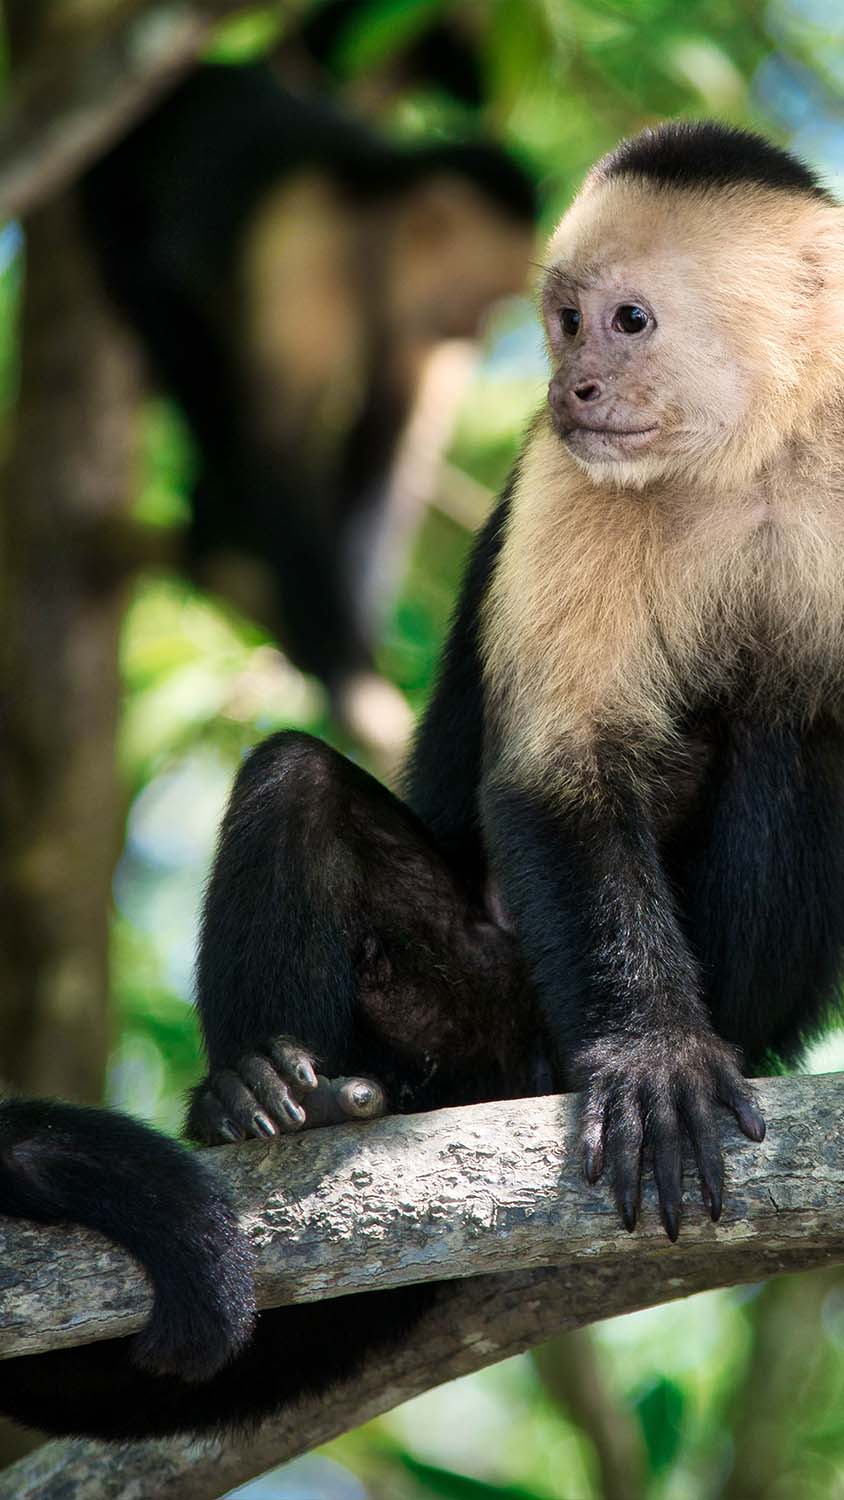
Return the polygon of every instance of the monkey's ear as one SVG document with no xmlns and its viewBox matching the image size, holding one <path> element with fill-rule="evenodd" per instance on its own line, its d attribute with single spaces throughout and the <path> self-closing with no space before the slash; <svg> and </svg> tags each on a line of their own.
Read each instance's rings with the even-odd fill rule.
<svg viewBox="0 0 844 1500">
<path fill-rule="evenodd" d="M 801 325 L 801 332 L 811 351 L 812 362 L 816 375 L 831 367 L 839 381 L 844 370 L 844 207 L 824 204 L 812 214 L 804 232 L 805 236 L 800 252 L 796 290 L 803 305 L 804 316 Z"/>
</svg>

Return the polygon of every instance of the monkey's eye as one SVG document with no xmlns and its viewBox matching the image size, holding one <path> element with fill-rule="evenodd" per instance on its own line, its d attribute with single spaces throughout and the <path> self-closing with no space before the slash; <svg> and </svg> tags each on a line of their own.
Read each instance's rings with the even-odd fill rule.
<svg viewBox="0 0 844 1500">
<path fill-rule="evenodd" d="M 612 326 L 617 330 L 627 334 L 636 334 L 641 332 L 648 326 L 650 319 L 646 311 L 638 305 L 624 304 L 617 309 Z"/>
<path fill-rule="evenodd" d="M 560 324 L 563 332 L 568 338 L 575 338 L 581 326 L 582 319 L 580 313 L 577 309 L 571 308 L 563 308 L 560 314 Z"/>
</svg>

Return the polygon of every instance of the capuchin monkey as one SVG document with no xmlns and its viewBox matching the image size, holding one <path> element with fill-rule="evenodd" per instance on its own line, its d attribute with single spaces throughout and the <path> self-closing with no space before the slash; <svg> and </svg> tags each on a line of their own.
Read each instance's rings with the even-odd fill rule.
<svg viewBox="0 0 844 1500">
<path fill-rule="evenodd" d="M 323 744 L 300 734 L 275 735 L 244 762 L 226 815 L 204 914 L 197 987 L 210 1069 L 189 1107 L 188 1134 L 205 1142 L 281 1134 L 306 1126 L 317 1073 L 355 1076 L 392 1110 L 423 1110 L 564 1088 L 581 1089 L 583 1161 L 591 1183 L 606 1175 L 626 1228 L 636 1226 L 643 1170 L 653 1171 L 663 1226 L 674 1240 L 681 1217 L 683 1144 L 691 1146 L 707 1211 L 718 1220 L 724 1191 L 720 1133 L 727 1113 L 757 1142 L 765 1127 L 746 1076 L 773 1052 L 790 1059 L 820 1020 L 841 971 L 844 915 L 844 216 L 806 167 L 757 137 L 713 124 L 670 124 L 624 143 L 593 170 L 550 244 L 541 300 L 554 376 L 509 485 L 475 546 L 438 680 L 409 764 L 404 803 Z M 132 1436 L 246 1421 L 333 1381 L 378 1341 L 396 1337 L 438 1291 L 411 1288 L 261 1314 L 253 1341 L 221 1372 L 195 1384 L 142 1372 L 130 1363 L 131 1340 L 0 1363 L 1 1409 L 50 1431 Z M 149 1171 L 128 1153 L 127 1178 Z M 174 1227 L 185 1217 L 176 1197 L 169 1204 Z"/>
<path fill-rule="evenodd" d="M 195 444 L 197 469 L 191 488 L 190 565 L 198 582 L 218 591 L 273 631 L 297 666 L 323 680 L 340 718 L 352 684 L 370 678 L 381 620 L 370 568 L 385 526 L 391 466 L 428 356 L 441 339 L 475 337 L 491 304 L 524 288 L 533 251 L 536 199 L 532 183 L 513 159 L 495 144 L 398 144 L 329 103 L 284 89 L 268 64 L 202 66 L 87 174 L 80 187 L 86 220 L 107 288 L 128 318 L 150 359 L 153 376 L 181 407 Z"/>
</svg>

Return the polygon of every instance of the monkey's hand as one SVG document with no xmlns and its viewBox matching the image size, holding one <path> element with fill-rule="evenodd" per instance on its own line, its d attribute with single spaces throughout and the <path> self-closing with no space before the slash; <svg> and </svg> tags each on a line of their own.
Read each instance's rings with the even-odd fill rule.
<svg viewBox="0 0 844 1500">
<path fill-rule="evenodd" d="M 684 1136 L 691 1144 L 699 1173 L 703 1200 L 714 1222 L 720 1217 L 723 1191 L 723 1165 L 718 1114 L 720 1106 L 731 1110 L 744 1134 L 757 1143 L 765 1137 L 765 1125 L 752 1090 L 740 1072 L 736 1051 L 713 1033 L 679 1031 L 647 1037 L 618 1036 L 602 1039 L 577 1052 L 574 1082 L 583 1090 L 581 1130 L 585 1176 L 593 1185 L 607 1170 L 625 1229 L 633 1232 L 639 1215 L 643 1159 L 651 1162 L 658 1192 L 661 1221 L 672 1243 L 678 1238 L 682 1193 L 682 1147 Z"/>
<path fill-rule="evenodd" d="M 236 1142 L 253 1137 L 266 1138 L 341 1121 L 370 1119 L 386 1114 L 387 1102 L 384 1088 L 372 1078 L 352 1077 L 327 1078 L 316 1071 L 316 1059 L 308 1049 L 286 1036 L 279 1036 L 240 1058 L 235 1066 L 213 1070 L 193 1092 L 185 1129 L 191 1139 L 212 1145 Z"/>
</svg>

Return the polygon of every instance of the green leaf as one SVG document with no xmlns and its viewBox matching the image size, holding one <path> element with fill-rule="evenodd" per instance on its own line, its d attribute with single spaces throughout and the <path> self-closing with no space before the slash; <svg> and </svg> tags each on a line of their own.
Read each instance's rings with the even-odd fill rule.
<svg viewBox="0 0 844 1500">
<path fill-rule="evenodd" d="M 251 61 L 267 52 L 277 41 L 283 29 L 283 17 L 281 7 L 276 5 L 258 7 L 222 21 L 215 30 L 212 39 L 203 54 L 206 61 L 237 64 Z"/>
<path fill-rule="evenodd" d="M 642 1392 L 636 1400 L 634 1408 L 641 1424 L 651 1472 L 656 1475 L 664 1473 L 672 1464 L 680 1447 L 686 1400 L 684 1390 L 677 1382 L 667 1377 L 659 1377 Z"/>
<path fill-rule="evenodd" d="M 378 65 L 410 44 L 431 23 L 442 8 L 441 0 L 379 0 L 365 8 L 360 8 L 359 16 L 346 25 L 338 52 L 337 63 L 345 76 L 356 76 Z"/>
<path fill-rule="evenodd" d="M 403 1452 L 399 1457 L 400 1463 L 411 1475 L 422 1483 L 430 1495 L 442 1497 L 442 1500 L 546 1500 L 535 1489 L 529 1490 L 520 1485 L 499 1485 L 460 1474 L 419 1460 Z"/>
</svg>

